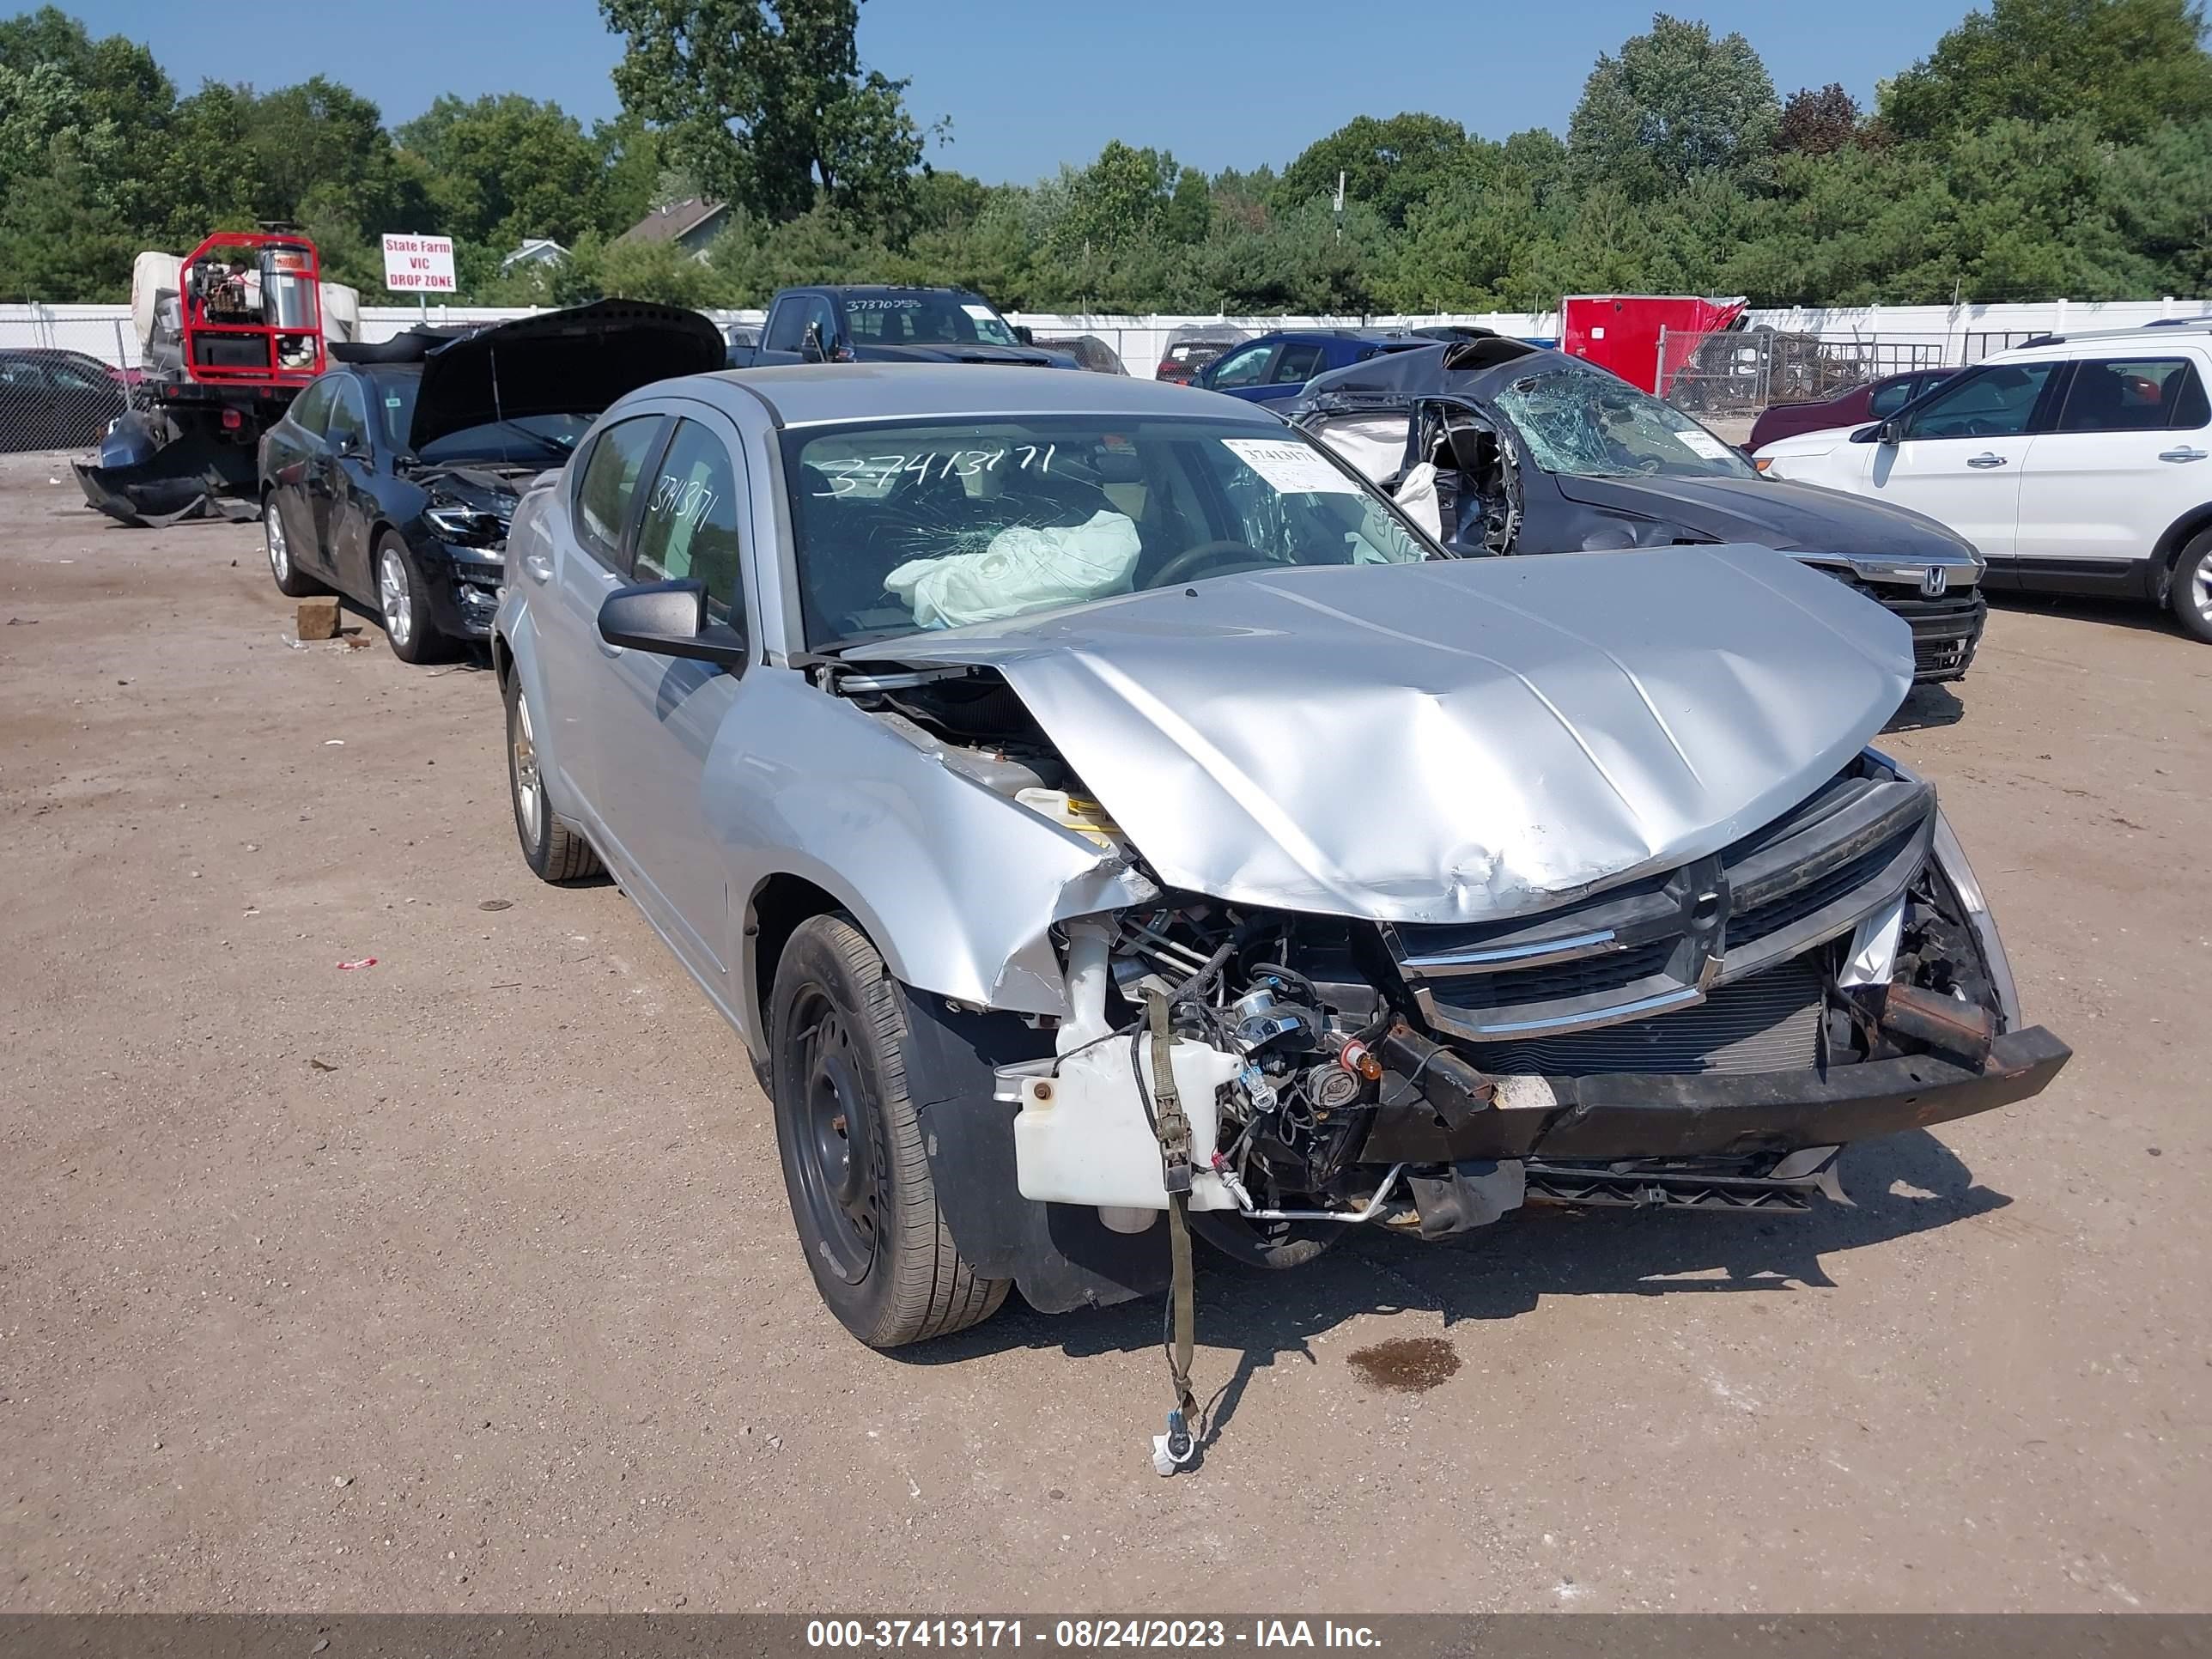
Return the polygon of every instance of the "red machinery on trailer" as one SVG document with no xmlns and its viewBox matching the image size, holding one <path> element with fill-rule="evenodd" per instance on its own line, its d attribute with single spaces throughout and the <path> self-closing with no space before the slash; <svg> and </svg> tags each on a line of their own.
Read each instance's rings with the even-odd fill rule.
<svg viewBox="0 0 2212 1659">
<path fill-rule="evenodd" d="M 1688 362 L 1705 336 L 1733 328 L 1746 309 L 1744 299 L 1717 300 L 1689 295 L 1566 295 L 1560 306 L 1561 349 L 1603 367 L 1635 386 L 1664 397 L 1674 374 Z"/>
<path fill-rule="evenodd" d="M 301 388 L 325 368 L 324 297 L 318 251 L 310 239 L 283 226 L 254 232 L 216 232 L 179 261 L 157 252 L 141 253 L 134 266 L 132 307 L 144 356 L 135 408 L 118 419 L 103 440 L 97 465 L 74 464 L 88 504 L 128 524 L 171 520 L 254 492 L 258 441 Z"/>
</svg>

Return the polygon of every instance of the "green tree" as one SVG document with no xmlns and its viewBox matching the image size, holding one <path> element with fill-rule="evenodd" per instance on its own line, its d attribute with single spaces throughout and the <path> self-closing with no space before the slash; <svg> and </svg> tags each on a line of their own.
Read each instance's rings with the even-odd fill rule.
<svg viewBox="0 0 2212 1659">
<path fill-rule="evenodd" d="M 1611 181 L 1638 195 L 1674 188 L 1703 173 L 1745 173 L 1765 161 L 1780 112 L 1772 82 L 1759 55 L 1740 32 L 1716 39 L 1705 24 L 1655 14 L 1650 31 L 1624 41 L 1618 56 L 1601 55 L 1571 119 L 1568 144 L 1579 176 L 1587 182 Z"/>
<path fill-rule="evenodd" d="M 1924 139 L 1974 132 L 2005 118 L 2036 122 L 2082 117 L 2098 137 L 2127 143 L 2142 139 L 2162 121 L 2193 122 L 2212 114 L 2212 58 L 2203 48 L 2205 15 L 2191 0 L 1993 0 L 1988 11 L 1976 10 L 1939 40 L 1930 55 L 1886 84 L 1879 103 L 1884 121 L 1902 137 Z"/>
<path fill-rule="evenodd" d="M 507 250 L 526 237 L 542 236 L 568 243 L 599 220 L 603 152 L 557 105 L 511 94 L 483 96 L 468 103 L 449 94 L 437 98 L 424 114 L 396 131 L 398 144 L 422 160 L 430 175 L 429 192 L 447 234 Z"/>
<path fill-rule="evenodd" d="M 693 173 L 708 196 L 779 221 L 805 213 L 822 198 L 836 206 L 885 212 L 902 211 L 923 150 L 923 134 L 904 107 L 905 82 L 860 70 L 855 40 L 859 0 L 599 0 L 603 15 L 627 42 L 613 77 L 625 109 L 662 131 L 665 158 Z"/>
<path fill-rule="evenodd" d="M 1431 114 L 1406 112 L 1384 120 L 1362 115 L 1308 147 L 1284 172 L 1280 187 L 1289 200 L 1334 199 L 1340 175 L 1343 175 L 1347 199 L 1368 203 L 1391 228 L 1402 225 L 1411 207 L 1427 199 L 1448 179 L 1471 142 L 1459 123 Z"/>
</svg>

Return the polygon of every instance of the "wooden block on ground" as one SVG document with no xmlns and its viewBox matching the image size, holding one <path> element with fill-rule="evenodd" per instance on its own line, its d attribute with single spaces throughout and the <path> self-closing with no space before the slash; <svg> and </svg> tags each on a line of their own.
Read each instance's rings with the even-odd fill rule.
<svg viewBox="0 0 2212 1659">
<path fill-rule="evenodd" d="M 296 637 L 302 641 L 322 641 L 338 638 L 340 615 L 339 600 L 334 597 L 303 599 L 297 604 Z"/>
</svg>

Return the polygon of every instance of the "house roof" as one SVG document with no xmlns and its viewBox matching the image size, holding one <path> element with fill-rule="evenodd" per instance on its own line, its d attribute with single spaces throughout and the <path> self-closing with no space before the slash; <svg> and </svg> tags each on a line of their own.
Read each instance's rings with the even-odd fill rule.
<svg viewBox="0 0 2212 1659">
<path fill-rule="evenodd" d="M 727 211 L 726 205 L 692 197 L 653 210 L 617 240 L 623 241 L 659 242 L 679 240 Z"/>
</svg>

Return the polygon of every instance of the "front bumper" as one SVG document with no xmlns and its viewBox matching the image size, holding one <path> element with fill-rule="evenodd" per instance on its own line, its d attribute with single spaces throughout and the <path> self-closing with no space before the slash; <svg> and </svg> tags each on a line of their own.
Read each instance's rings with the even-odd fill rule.
<svg viewBox="0 0 2212 1659">
<path fill-rule="evenodd" d="M 503 568 L 470 559 L 465 553 L 457 556 L 443 544 L 433 542 L 424 563 L 432 622 L 441 633 L 457 639 L 483 639 L 490 635 L 503 577 Z"/>
<path fill-rule="evenodd" d="M 1495 1102 L 1478 1107 L 1438 1082 L 1386 1089 L 1358 1159 L 1364 1164 L 1448 1164 L 1501 1159 L 1596 1160 L 1749 1156 L 1840 1146 L 1969 1116 L 2031 1098 L 2044 1090 L 2072 1056 L 2069 1046 L 2039 1025 L 1998 1036 L 1986 1064 L 1978 1070 L 1942 1056 L 1923 1054 L 1802 1071 L 1757 1074 L 1607 1075 L 1529 1080 L 1542 1086 L 1501 1088 Z"/>
</svg>

